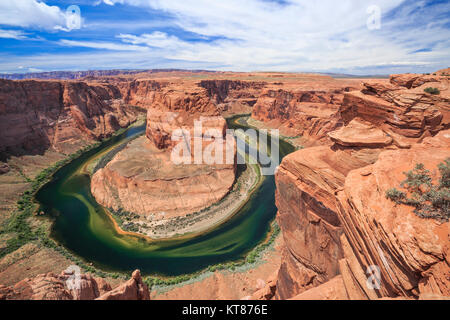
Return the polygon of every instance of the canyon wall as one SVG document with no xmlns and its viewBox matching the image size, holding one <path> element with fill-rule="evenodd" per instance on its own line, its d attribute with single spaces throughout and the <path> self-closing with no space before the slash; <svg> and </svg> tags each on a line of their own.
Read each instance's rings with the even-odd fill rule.
<svg viewBox="0 0 450 320">
<path fill-rule="evenodd" d="M 261 93 L 252 111 L 252 118 L 266 123 L 271 127 L 279 128 L 282 134 L 293 137 L 302 136 L 305 143 L 312 146 L 316 140 L 324 144 L 327 139 L 327 133 L 336 129 L 343 125 L 342 119 L 339 114 L 339 108 L 342 104 L 346 92 L 359 89 L 359 81 L 338 81 L 327 77 L 317 76 L 309 81 L 277 86 L 273 85 L 264 89 Z"/>
<path fill-rule="evenodd" d="M 99 140 L 109 136 L 119 128 L 127 126 L 136 119 L 139 110 L 135 106 L 145 109 L 151 108 L 159 110 L 177 112 L 187 112 L 191 114 L 219 115 L 228 110 L 239 112 L 252 105 L 263 83 L 223 80 L 186 81 L 182 80 L 127 79 L 113 78 L 109 81 L 102 79 L 94 79 L 90 82 L 60 81 L 44 81 L 28 80 L 20 81 L 0 80 L 0 133 L 2 137 L 0 144 L 0 151 L 4 156 L 42 153 L 51 147 L 59 152 L 69 153 L 94 140 Z"/>
<path fill-rule="evenodd" d="M 342 126 L 335 130 L 326 130 L 319 134 L 318 139 L 324 139 L 324 145 L 300 150 L 284 158 L 276 175 L 277 192 L 276 199 L 279 212 L 277 218 L 286 244 L 276 286 L 272 298 L 279 299 L 295 298 L 372 299 L 391 297 L 417 298 L 425 295 L 449 296 L 450 277 L 449 258 L 449 224 L 420 218 L 414 214 L 412 207 L 397 205 L 385 197 L 386 190 L 399 185 L 404 178 L 402 172 L 412 169 L 416 163 L 423 162 L 428 169 L 436 171 L 436 165 L 450 155 L 449 112 L 449 80 L 445 77 L 433 77 L 410 75 L 416 79 L 411 83 L 403 79 L 400 86 L 398 76 L 391 76 L 391 83 L 364 83 L 360 91 L 344 92 L 342 103 L 335 115 Z M 380 290 L 368 290 L 366 270 L 371 265 L 380 266 L 382 282 Z M 276 94 L 269 104 L 283 106 L 277 114 L 289 113 L 292 106 L 280 103 Z M 423 92 L 427 86 L 440 88 L 440 95 L 433 95 Z"/>
<path fill-rule="evenodd" d="M 437 166 L 450 156 L 450 130 L 444 130 L 434 137 L 425 138 L 422 143 L 413 145 L 411 149 L 403 150 L 391 150 L 382 152 L 375 164 L 349 172 L 343 189 L 337 192 L 338 214 L 346 232 L 341 236 L 345 259 L 339 261 L 345 285 L 351 298 L 364 299 L 387 297 L 412 297 L 410 298 L 437 296 L 450 297 L 450 223 L 421 218 L 413 212 L 413 206 L 399 205 L 386 198 L 386 191 L 399 185 L 405 179 L 404 172 L 411 170 L 417 163 L 421 163 L 435 175 Z M 377 266 L 380 270 L 380 290 L 368 289 L 366 271 L 369 266 Z"/>
<path fill-rule="evenodd" d="M 120 128 L 127 126 L 136 119 L 137 112 L 125 106 L 120 99 L 121 94 L 114 86 L 108 85 L 89 84 L 82 82 L 39 81 L 18 81 L 0 80 L 0 132 L 2 139 L 0 146 L 0 153 L 17 155 L 29 153 L 42 153 L 51 147 L 60 152 L 73 152 L 87 142 L 104 138 L 110 135 Z"/>
</svg>

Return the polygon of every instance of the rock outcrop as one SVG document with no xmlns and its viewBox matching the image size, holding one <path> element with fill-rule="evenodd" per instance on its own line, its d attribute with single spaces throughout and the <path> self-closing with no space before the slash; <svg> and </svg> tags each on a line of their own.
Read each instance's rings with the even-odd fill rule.
<svg viewBox="0 0 450 320">
<path fill-rule="evenodd" d="M 450 297 L 450 223 L 429 219 L 423 219 L 415 214 L 412 207 L 404 205 L 397 205 L 385 196 L 387 190 L 400 184 L 404 179 L 404 172 L 410 170 L 418 163 L 422 163 L 432 172 L 436 170 L 438 164 L 450 156 L 450 130 L 439 133 L 436 137 L 425 139 L 423 143 L 414 145 L 410 150 L 395 150 L 382 152 L 375 164 L 350 172 L 346 179 L 344 188 L 337 193 L 339 219 L 344 226 L 343 247 L 345 259 L 340 261 L 345 284 L 350 296 L 356 298 L 407 297 L 416 298 L 424 294 L 431 294 Z M 381 273 L 380 290 L 370 290 L 366 284 L 366 271 L 369 266 L 377 266 Z"/>
<path fill-rule="evenodd" d="M 348 125 L 328 134 L 332 141 L 339 145 L 346 147 L 385 147 L 390 145 L 393 141 L 391 137 L 382 130 L 374 125 L 369 123 L 365 123 L 355 119 L 351 121 Z"/>
<path fill-rule="evenodd" d="M 345 93 L 338 115 L 344 126 L 327 134 L 332 145 L 303 149 L 284 158 L 276 175 L 277 190 L 276 197 L 279 212 L 277 217 L 286 245 L 275 291 L 275 299 L 286 299 L 294 297 L 302 299 L 311 297 L 345 299 L 348 295 L 350 299 L 406 298 L 418 298 L 423 295 L 448 296 L 450 283 L 449 252 L 449 224 L 420 218 L 413 213 L 410 206 L 397 206 L 385 196 L 386 190 L 397 186 L 404 178 L 402 172 L 412 169 L 416 163 L 422 162 L 431 171 L 450 154 L 448 115 L 450 104 L 448 98 L 448 79 L 440 77 L 438 83 L 431 81 L 405 88 L 395 84 L 377 83 L 365 83 L 363 90 Z M 374 265 L 381 269 L 381 290 L 369 290 L 367 284 L 367 268 Z M 439 95 L 431 95 L 423 91 L 431 83 L 442 91 Z"/>
<path fill-rule="evenodd" d="M 118 84 L 126 103 L 146 108 L 150 107 L 155 109 L 175 112 L 182 111 L 187 111 L 192 114 L 198 113 L 216 115 L 229 111 L 238 113 L 241 112 L 249 112 L 259 96 L 261 89 L 265 86 L 265 82 L 230 80 L 201 80 L 201 82 L 165 80 L 152 80 L 141 79 L 134 80 L 129 83 L 124 82 Z"/>
<path fill-rule="evenodd" d="M 107 292 L 97 298 L 97 300 L 150 300 L 150 295 L 149 290 L 146 284 L 142 280 L 141 275 L 139 269 L 133 272 L 131 279 L 114 289 Z"/>
<path fill-rule="evenodd" d="M 33 278 L 28 278 L 21 281 L 12 287 L 8 287 L 0 285 L 0 300 L 95 300 L 149 300 L 149 291 L 147 286 L 142 280 L 139 270 L 136 270 L 133 274 L 131 279 L 114 289 L 102 278 L 95 278 L 88 274 L 81 274 L 78 279 L 73 273 L 63 272 L 59 275 L 52 273 L 39 275 Z"/>
<path fill-rule="evenodd" d="M 319 146 L 298 151 L 284 158 L 276 174 L 276 204 L 279 210 L 277 220 L 282 232 L 285 244 L 282 263 L 279 271 L 276 295 L 277 299 L 288 299 L 306 290 L 317 286 L 329 280 L 339 274 L 339 261 L 343 256 L 340 240 L 343 229 L 337 214 L 337 208 L 334 200 L 336 191 L 343 187 L 347 175 L 351 170 L 369 164 L 342 150 L 333 150 L 326 146 Z"/>
<path fill-rule="evenodd" d="M 344 98 L 343 105 L 340 110 L 340 114 L 346 125 L 356 117 L 377 126 L 392 137 L 394 144 L 400 147 L 408 147 L 427 136 L 434 135 L 439 131 L 450 128 L 450 91 L 449 87 L 450 81 L 444 77 L 440 77 L 439 81 L 431 76 L 423 76 L 428 82 L 409 89 L 395 85 L 396 81 L 391 79 L 392 84 L 363 83 L 364 90 L 346 93 Z M 429 94 L 423 90 L 427 87 L 434 87 L 440 89 L 440 95 Z M 407 79 L 417 79 L 410 75 Z"/>
<path fill-rule="evenodd" d="M 167 106 L 157 104 L 148 109 L 146 136 L 132 142 L 112 159 L 107 165 L 93 176 L 91 183 L 91 192 L 99 203 L 116 211 L 121 210 L 134 213 L 150 221 L 155 221 L 174 218 L 200 211 L 221 200 L 231 189 L 235 180 L 236 164 L 236 146 L 234 137 L 226 132 L 227 127 L 225 119 L 219 116 L 205 116 L 215 112 L 207 109 L 202 112 L 198 110 L 198 106 L 190 100 L 183 100 L 188 105 L 178 107 L 169 102 Z M 202 126 L 193 127 L 196 123 Z"/>
<path fill-rule="evenodd" d="M 261 93 L 262 89 L 267 86 L 267 82 L 255 81 L 223 80 L 202 80 L 199 84 L 199 86 L 205 88 L 209 97 L 218 105 L 218 109 L 222 112 L 235 113 L 250 113 Z"/>
<path fill-rule="evenodd" d="M 327 139 L 327 133 L 333 131 L 342 126 L 343 123 L 338 112 L 344 98 L 344 93 L 358 89 L 360 85 L 358 81 L 338 81 L 328 77 L 315 75 L 301 80 L 294 83 L 280 83 L 278 86 L 274 84 L 267 86 L 261 93 L 252 111 L 252 118 L 266 123 L 273 128 L 279 128 L 282 134 L 293 137 L 300 136 L 304 136 L 304 142 L 310 145 L 314 145 L 316 141 L 322 143 L 326 143 Z"/>
<path fill-rule="evenodd" d="M 2 137 L 0 144 L 0 152 L 8 154 L 40 153 L 52 147 L 59 152 L 73 152 L 86 143 L 104 138 L 110 135 L 120 128 L 127 126 L 136 119 L 136 113 L 133 109 L 127 108 L 120 99 L 120 93 L 115 87 L 108 85 L 88 84 L 84 82 L 46 81 L 18 81 L 0 80 L 0 133 Z"/>
<path fill-rule="evenodd" d="M 342 125 L 339 120 L 337 113 L 339 106 L 342 102 L 343 94 L 339 92 L 335 93 L 331 92 L 323 92 L 277 89 L 279 90 L 267 89 L 263 91 L 253 109 L 252 118 L 260 121 L 267 122 L 272 126 L 278 127 L 281 126 L 282 131 L 292 136 L 302 136 L 313 137 L 318 140 L 326 138 L 326 133 L 334 130 Z"/>
</svg>

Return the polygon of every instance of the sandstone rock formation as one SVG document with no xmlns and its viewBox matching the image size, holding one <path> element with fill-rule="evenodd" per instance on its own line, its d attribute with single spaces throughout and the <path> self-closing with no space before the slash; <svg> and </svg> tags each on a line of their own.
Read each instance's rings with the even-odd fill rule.
<svg viewBox="0 0 450 320">
<path fill-rule="evenodd" d="M 319 146 L 305 149 L 291 154 L 284 158 L 276 175 L 276 204 L 279 209 L 277 219 L 281 229 L 286 246 L 283 253 L 283 261 L 279 272 L 276 295 L 277 299 L 287 299 L 308 289 L 319 285 L 329 280 L 339 274 L 339 261 L 343 255 L 340 242 L 340 236 L 343 230 L 337 214 L 337 209 L 333 194 L 344 185 L 346 175 L 354 169 L 368 164 L 341 150 L 334 151 L 326 146 Z"/>
<path fill-rule="evenodd" d="M 82 82 L 39 81 L 18 81 L 0 80 L 0 133 L 2 137 L 0 144 L 0 151 L 9 154 L 40 153 L 50 148 L 63 152 L 72 152 L 77 150 L 83 143 L 104 138 L 110 135 L 120 128 L 127 126 L 136 119 L 136 112 L 132 109 L 126 108 L 120 100 L 120 92 L 112 86 L 106 85 L 89 84 Z"/>
<path fill-rule="evenodd" d="M 379 128 L 374 125 L 369 123 L 365 123 L 355 119 L 351 121 L 348 125 L 328 134 L 332 141 L 339 145 L 346 147 L 385 147 L 391 144 L 393 140 L 389 135 L 385 133 Z"/>
<path fill-rule="evenodd" d="M 116 211 L 121 209 L 128 212 L 136 213 L 144 217 L 149 221 L 154 221 L 172 218 L 199 211 L 222 199 L 228 193 L 234 182 L 235 176 L 235 164 L 179 164 L 175 164 L 171 159 L 170 152 L 162 151 L 152 146 L 146 138 L 142 137 L 132 142 L 111 161 L 105 168 L 98 171 L 93 177 L 91 183 L 91 190 L 97 201 L 101 204 Z M 234 146 L 230 146 L 235 153 Z"/>
<path fill-rule="evenodd" d="M 41 152 L 50 148 L 66 153 L 77 150 L 82 143 L 108 136 L 120 127 L 126 126 L 136 118 L 136 106 L 148 110 L 146 136 L 133 141 L 92 177 L 92 191 L 98 202 L 110 208 L 138 213 L 147 221 L 171 218 L 200 210 L 221 199 L 234 182 L 235 165 L 178 165 L 171 162 L 170 154 L 181 140 L 190 151 L 194 149 L 193 138 L 208 135 L 207 129 L 215 129 L 225 138 L 226 123 L 220 114 L 252 111 L 253 118 L 280 129 L 283 135 L 303 137 L 305 146 L 315 146 L 293 153 L 284 159 L 276 175 L 278 216 L 284 243 L 282 264 L 277 274 L 252 295 L 251 299 L 319 299 L 442 298 L 449 295 L 449 224 L 417 217 L 410 207 L 394 204 L 385 198 L 387 188 L 397 186 L 403 178 L 402 172 L 411 169 L 415 163 L 422 162 L 431 170 L 449 154 L 450 91 L 448 69 L 432 75 L 394 75 L 386 80 L 336 80 L 318 75 L 249 74 L 238 80 L 232 75 L 197 78 L 189 74 L 181 78 L 173 74 L 151 77 L 147 74 L 74 81 L 0 81 L 0 153 L 16 154 Z M 147 299 L 148 291 L 136 272 L 132 279 L 114 290 L 103 280 L 84 275 L 80 290 L 69 289 L 66 284 L 69 275 L 48 274 L 25 280 L 13 287 L 0 286 L 0 299 Z M 368 290 L 366 270 L 371 265 L 377 265 L 382 273 L 380 290 Z M 194 133 L 193 123 L 203 116 L 212 117 L 204 123 L 201 133 Z M 183 128 L 192 137 L 178 136 L 180 141 L 172 141 L 175 129 Z M 439 88 L 440 94 L 429 94 L 423 90 L 428 87 Z M 9 171 L 8 165 L 1 165 L 0 173 Z M 201 144 L 202 152 L 210 143 Z"/>
<path fill-rule="evenodd" d="M 291 300 L 348 300 L 349 298 L 344 283 L 342 276 L 338 275 L 327 282 L 316 287 L 306 291 L 290 299 Z"/>
<path fill-rule="evenodd" d="M 291 84 L 283 84 L 280 89 L 274 86 L 268 87 L 261 92 L 260 96 L 253 109 L 251 118 L 268 123 L 270 127 L 275 127 L 280 129 L 282 134 L 290 136 L 303 136 L 306 142 L 312 145 L 314 141 L 326 142 L 327 138 L 326 134 L 342 126 L 342 121 L 338 113 L 339 108 L 343 101 L 345 92 L 359 89 L 359 82 L 345 81 L 337 81 L 328 77 L 320 76 L 316 76 L 302 82 L 298 82 Z"/>
<path fill-rule="evenodd" d="M 422 76 L 430 82 L 408 89 L 403 87 L 395 86 L 395 77 L 391 79 L 392 84 L 363 83 L 364 90 L 346 93 L 340 113 L 346 125 L 356 117 L 376 125 L 393 138 L 394 144 L 400 147 L 408 147 L 413 143 L 419 142 L 426 136 L 434 135 L 439 131 L 450 127 L 450 81 L 444 77 L 440 77 L 438 81 L 430 76 Z M 424 92 L 425 88 L 431 86 L 441 90 L 440 95 L 434 95 Z M 408 79 L 416 79 L 416 76 L 409 76 Z"/>
<path fill-rule="evenodd" d="M 146 284 L 142 280 L 141 275 L 139 270 L 135 270 L 132 275 L 132 278 L 118 287 L 105 293 L 97 298 L 97 300 L 150 300 L 150 295 L 149 290 Z"/>
<path fill-rule="evenodd" d="M 199 85 L 207 90 L 208 97 L 217 104 L 218 108 L 221 112 L 242 113 L 251 112 L 252 108 L 261 94 L 261 90 L 267 86 L 267 82 L 257 81 L 224 80 L 202 80 Z"/>
<path fill-rule="evenodd" d="M 91 184 L 91 191 L 99 203 L 116 211 L 121 210 L 138 214 L 150 221 L 157 221 L 182 216 L 199 211 L 221 200 L 231 189 L 235 179 L 236 165 L 236 147 L 234 137 L 226 133 L 226 120 L 219 116 L 202 116 L 217 113 L 209 108 L 202 109 L 208 105 L 199 105 L 188 99 L 174 103 L 170 99 L 165 106 L 157 103 L 148 109 L 146 136 L 133 141 L 104 168 L 94 174 Z M 201 124 L 201 128 L 195 128 L 194 123 Z M 177 104 L 184 102 L 188 105 L 182 106 Z M 180 109 L 185 108 L 177 112 L 167 111 Z M 212 157 L 206 158 L 206 153 Z M 196 102 L 201 104 L 203 99 Z"/>
<path fill-rule="evenodd" d="M 59 275 L 51 273 L 39 275 L 33 278 L 28 278 L 21 281 L 12 287 L 8 287 L 0 285 L 0 300 L 92 300 L 96 299 L 101 300 L 149 300 L 149 291 L 147 286 L 142 280 L 139 270 L 136 270 L 133 274 L 131 279 L 114 289 L 101 278 L 95 278 L 88 274 L 81 274 L 79 280 L 79 285 L 72 279 L 75 279 L 73 273 L 69 273 L 63 272 Z"/>
<path fill-rule="evenodd" d="M 135 120 L 138 111 L 135 107 L 146 109 L 151 108 L 162 111 L 183 112 L 194 114 L 213 115 L 217 116 L 224 112 L 249 112 L 265 82 L 230 80 L 207 80 L 195 81 L 176 78 L 138 78 L 140 79 L 112 77 L 110 78 L 93 78 L 90 82 L 80 81 L 43 81 L 29 80 L 13 81 L 0 79 L 0 133 L 2 137 L 0 144 L 0 152 L 3 156 L 42 153 L 51 147 L 59 152 L 67 153 L 74 152 L 87 143 L 107 137 L 119 128 L 127 126 Z"/>
<path fill-rule="evenodd" d="M 400 80 L 393 75 L 392 84 L 380 83 L 364 83 L 362 91 L 346 92 L 338 114 L 344 126 L 326 134 L 334 145 L 308 148 L 289 155 L 283 161 L 276 175 L 277 190 L 276 198 L 279 211 L 277 219 L 281 228 L 286 246 L 276 285 L 275 298 L 284 299 L 295 297 L 302 298 L 375 299 L 389 297 L 418 298 L 422 295 L 448 296 L 450 283 L 448 223 L 422 219 L 415 215 L 410 207 L 397 206 L 385 197 L 386 189 L 397 186 L 404 178 L 401 172 L 409 170 L 418 162 L 423 162 L 430 170 L 450 155 L 449 130 L 449 101 L 448 80 L 444 77 L 407 88 L 396 85 Z M 376 265 L 381 268 L 382 286 L 380 290 L 367 290 L 367 266 Z M 431 95 L 424 92 L 424 88 L 431 84 L 441 89 L 441 95 Z M 415 81 L 421 77 L 404 76 Z M 403 79 L 401 83 L 409 82 Z"/>
<path fill-rule="evenodd" d="M 345 259 L 340 261 L 341 267 L 347 269 L 343 273 L 345 286 L 349 288 L 358 288 L 359 290 L 348 290 L 351 297 L 365 298 L 384 297 L 418 297 L 423 294 L 432 294 L 450 297 L 450 222 L 443 223 L 432 219 L 424 219 L 413 213 L 413 208 L 405 205 L 397 205 L 385 196 L 386 191 L 404 180 L 404 172 L 409 170 L 418 163 L 423 163 L 431 172 L 450 155 L 450 130 L 446 130 L 431 138 L 426 138 L 423 143 L 414 145 L 410 150 L 396 150 L 382 152 L 375 164 L 350 172 L 346 179 L 344 189 L 336 193 L 339 204 L 338 213 L 344 227 L 343 249 L 345 253 Z M 364 275 L 368 267 L 373 265 L 379 266 L 381 273 L 381 290 L 368 290 Z"/>
</svg>

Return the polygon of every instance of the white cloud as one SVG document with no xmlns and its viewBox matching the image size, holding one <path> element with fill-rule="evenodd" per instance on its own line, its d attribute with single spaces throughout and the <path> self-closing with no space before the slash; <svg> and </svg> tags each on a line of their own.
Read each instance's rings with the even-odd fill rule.
<svg viewBox="0 0 450 320">
<path fill-rule="evenodd" d="M 19 40 L 25 39 L 27 38 L 25 33 L 23 31 L 17 30 L 10 30 L 0 29 L 0 38 L 16 39 Z"/>
<path fill-rule="evenodd" d="M 434 21 L 425 28 L 419 26 L 413 32 L 401 27 L 417 17 L 417 8 L 423 8 L 423 2 L 409 3 L 389 22 L 381 21 L 381 30 L 368 30 L 367 25 L 368 16 L 367 7 L 374 5 L 379 6 L 384 16 L 391 10 L 406 2 L 402 0 L 325 0 L 317 1 L 293 0 L 282 4 L 273 1 L 251 0 L 246 1 L 236 0 L 219 1 L 203 0 L 104 0 L 106 4 L 113 5 L 117 3 L 150 8 L 164 11 L 174 17 L 176 25 L 182 29 L 215 40 L 211 42 L 200 41 L 196 42 L 184 41 L 176 37 L 159 32 L 139 35 L 121 34 L 119 38 L 128 43 L 146 45 L 160 49 L 163 58 L 193 62 L 206 62 L 212 65 L 229 65 L 229 69 L 240 70 L 264 69 L 269 70 L 308 70 L 323 71 L 333 69 L 355 69 L 376 66 L 402 65 L 406 66 L 429 65 L 435 63 L 444 56 L 449 57 L 444 51 L 450 48 L 449 40 L 444 40 L 442 26 L 446 22 L 436 24 L 432 17 L 420 17 Z M 441 44 L 424 60 L 424 55 L 410 53 L 423 47 L 433 46 L 437 42 Z M 448 10 L 449 5 L 445 4 L 435 11 Z"/>
<path fill-rule="evenodd" d="M 87 41 L 60 40 L 60 45 L 85 47 L 102 50 L 98 54 L 90 53 L 90 60 L 84 61 L 81 54 L 68 54 L 66 60 L 77 57 L 80 68 L 107 67 L 119 67 L 126 63 L 131 68 L 171 67 L 190 68 L 203 68 L 240 71 L 263 70 L 296 71 L 341 71 L 360 73 L 369 70 L 410 71 L 436 67 L 450 62 L 450 39 L 447 35 L 450 16 L 441 14 L 450 11 L 450 2 L 438 4 L 430 8 L 424 6 L 424 1 L 408 2 L 404 0 L 323 0 L 319 1 L 301 0 L 290 0 L 283 3 L 266 0 L 102 0 L 106 5 L 125 4 L 164 12 L 165 21 L 187 32 L 174 35 L 159 31 L 136 34 L 130 29 L 121 30 L 117 37 L 118 41 L 102 42 L 95 39 Z M 373 5 L 379 6 L 383 15 L 380 30 L 368 30 L 366 23 L 368 19 L 367 8 Z M 22 63 L 48 69 L 53 60 L 53 69 L 64 67 L 55 61 L 63 61 L 62 55 L 45 55 L 46 59 L 36 58 L 38 65 L 27 60 Z M 89 21 L 89 28 L 105 28 L 108 23 L 115 25 L 116 21 Z M 389 11 L 399 7 L 396 14 L 387 18 Z M 195 41 L 184 38 L 185 34 L 194 35 Z M 130 17 L 130 25 L 141 23 Z M 38 3 L 34 0 L 22 0 L 21 3 Z M 162 19 L 157 16 L 145 22 L 151 24 L 154 19 Z M 52 20 L 53 27 L 63 22 Z M 168 26 L 151 26 L 161 30 Z M 434 48 L 430 50 L 420 51 L 425 48 Z M 7 4 L 17 2 L 6 0 Z M 8 69 L 7 63 L 2 68 Z M 105 54 L 108 50 L 113 52 Z"/>
<path fill-rule="evenodd" d="M 157 31 L 150 34 L 144 34 L 140 36 L 133 35 L 127 34 L 121 34 L 117 37 L 121 39 L 125 42 L 130 43 L 136 45 L 146 45 L 152 47 L 169 49 L 170 48 L 174 49 L 175 48 L 185 47 L 190 45 L 188 42 L 182 41 L 178 38 L 174 36 L 170 36 L 162 32 Z"/>
<path fill-rule="evenodd" d="M 70 28 L 67 28 L 68 20 L 72 15 L 63 10 L 62 10 L 57 6 L 51 6 L 42 1 L 36 0 L 0 0 L 0 25 L 5 25 L 28 28 L 56 29 L 59 30 L 70 31 Z"/>
<path fill-rule="evenodd" d="M 118 51 L 148 51 L 149 48 L 141 46 L 121 44 L 119 43 L 103 42 L 81 41 L 76 41 L 64 39 L 58 42 L 62 45 L 76 47 L 84 47 L 98 49 L 102 49 Z"/>
</svg>

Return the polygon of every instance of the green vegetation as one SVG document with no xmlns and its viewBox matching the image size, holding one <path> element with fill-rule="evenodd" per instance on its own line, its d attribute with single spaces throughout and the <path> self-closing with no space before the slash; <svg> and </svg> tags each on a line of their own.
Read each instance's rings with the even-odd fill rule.
<svg viewBox="0 0 450 320">
<path fill-rule="evenodd" d="M 154 286 L 168 286 L 175 285 L 196 279 L 206 272 L 224 271 L 226 270 L 235 272 L 236 268 L 256 263 L 261 256 L 263 252 L 273 245 L 274 242 L 277 238 L 280 233 L 280 229 L 276 221 L 274 221 L 271 228 L 272 228 L 269 239 L 263 243 L 257 246 L 247 254 L 246 258 L 239 261 L 230 262 L 226 263 L 222 263 L 210 266 L 206 269 L 197 273 L 191 274 L 182 275 L 174 277 L 168 278 L 162 278 L 149 276 L 144 279 L 144 282 L 151 288 Z"/>
<path fill-rule="evenodd" d="M 42 171 L 32 180 L 28 178 L 27 179 L 31 184 L 29 189 L 25 191 L 21 197 L 17 202 L 17 211 L 12 214 L 11 218 L 7 221 L 6 225 L 2 228 L 1 233 L 10 233 L 14 234 L 14 237 L 8 240 L 5 247 L 0 252 L 0 258 L 18 249 L 22 246 L 31 241 L 39 239 L 38 231 L 34 231 L 30 225 L 29 220 L 38 209 L 37 205 L 34 201 L 34 196 L 39 189 L 48 182 L 57 170 L 80 156 L 81 154 L 99 146 L 99 142 L 81 149 L 67 158 L 58 162 Z M 18 172 L 25 177 L 21 171 Z"/>
<path fill-rule="evenodd" d="M 425 92 L 431 94 L 435 95 L 439 95 L 440 94 L 440 90 L 438 88 L 428 87 L 425 89 L 424 90 Z"/>
<path fill-rule="evenodd" d="M 8 241 L 6 248 L 0 248 L 0 258 L 11 252 L 15 251 L 25 244 L 31 242 L 39 246 L 43 246 L 52 249 L 76 264 L 86 271 L 101 277 L 121 278 L 126 279 L 131 275 L 124 273 L 108 273 L 97 269 L 80 258 L 74 255 L 64 247 L 50 238 L 48 224 L 38 223 L 43 221 L 32 215 L 39 212 L 39 207 L 34 201 L 34 197 L 38 190 L 40 189 L 51 180 L 53 175 L 62 167 L 83 155 L 84 153 L 100 146 L 100 141 L 79 151 L 56 163 L 52 166 L 44 170 L 30 182 L 30 189 L 25 192 L 17 204 L 17 210 L 7 222 L 6 227 L 1 230 L 0 233 L 9 233 L 14 237 Z M 280 231 L 278 227 L 274 221 L 268 240 L 254 248 L 245 258 L 235 262 L 224 263 L 212 266 L 195 274 L 183 275 L 167 279 L 163 279 L 155 277 L 147 277 L 146 282 L 150 285 L 171 285 L 187 281 L 198 277 L 208 271 L 213 272 L 217 270 L 234 270 L 238 267 L 254 264 L 266 248 L 267 249 L 277 237 Z M 123 220 L 127 220 L 129 213 L 121 212 L 117 215 Z M 240 183 L 236 185 L 238 191 L 241 189 Z M 258 166 L 255 167 L 258 169 L 258 176 L 260 175 Z M 123 133 L 122 129 L 118 134 Z"/>
<path fill-rule="evenodd" d="M 99 147 L 105 142 L 123 133 L 126 129 L 122 128 L 110 137 L 94 143 L 78 150 L 78 151 L 55 163 L 51 166 L 43 170 L 32 180 L 24 174 L 20 168 L 16 168 L 20 175 L 24 177 L 30 184 L 29 189 L 25 191 L 17 202 L 17 209 L 1 228 L 0 234 L 9 234 L 13 235 L 6 243 L 5 247 L 0 249 L 0 258 L 17 250 L 29 242 L 34 242 L 38 245 L 47 247 L 56 251 L 86 271 L 101 277 L 121 278 L 127 279 L 130 275 L 115 273 L 109 273 L 98 270 L 92 266 L 87 264 L 79 258 L 75 256 L 62 246 L 58 244 L 50 238 L 47 228 L 41 224 L 34 226 L 33 221 L 33 216 L 41 211 L 34 199 L 36 193 L 46 184 L 50 181 L 55 173 L 60 169 L 87 152 Z"/>
<path fill-rule="evenodd" d="M 398 204 L 403 204 L 415 207 L 414 213 L 423 218 L 431 218 L 443 221 L 448 221 L 450 217 L 450 158 L 447 158 L 444 162 L 438 165 L 438 169 L 440 173 L 440 177 L 437 185 L 433 185 L 433 181 L 430 170 L 425 169 L 424 164 L 417 164 L 414 169 L 404 173 L 407 179 L 401 183 L 401 187 L 405 188 L 406 192 L 400 191 L 394 188 L 390 189 L 386 192 L 386 197 Z"/>
</svg>

